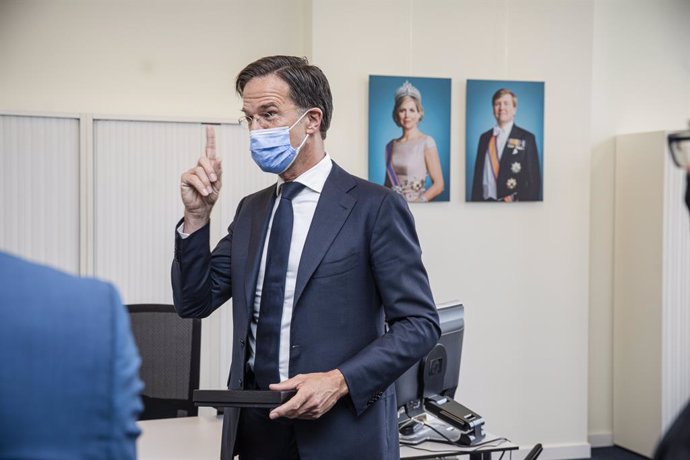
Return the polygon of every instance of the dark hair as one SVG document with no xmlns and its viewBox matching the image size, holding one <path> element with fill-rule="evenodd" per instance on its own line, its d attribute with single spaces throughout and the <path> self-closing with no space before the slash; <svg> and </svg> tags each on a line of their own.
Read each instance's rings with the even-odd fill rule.
<svg viewBox="0 0 690 460">
<path fill-rule="evenodd" d="M 492 105 L 495 104 L 496 100 L 507 94 L 511 96 L 512 98 L 514 107 L 517 107 L 517 97 L 511 90 L 504 88 L 502 88 L 495 92 L 492 98 Z"/>
<path fill-rule="evenodd" d="M 238 75 L 236 79 L 236 91 L 241 97 L 247 83 L 254 78 L 274 74 L 287 83 L 290 89 L 290 97 L 300 109 L 305 110 L 315 107 L 321 109 L 323 115 L 320 127 L 321 138 L 325 139 L 330 124 L 333 108 L 331 91 L 328 81 L 321 69 L 309 63 L 306 57 L 276 55 L 262 58 L 246 66 Z"/>
</svg>

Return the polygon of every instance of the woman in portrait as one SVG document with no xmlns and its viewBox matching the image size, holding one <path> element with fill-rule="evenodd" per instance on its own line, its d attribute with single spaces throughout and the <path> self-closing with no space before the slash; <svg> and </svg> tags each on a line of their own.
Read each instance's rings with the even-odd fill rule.
<svg viewBox="0 0 690 460">
<path fill-rule="evenodd" d="M 420 131 L 418 127 L 424 116 L 421 93 L 407 81 L 395 92 L 395 103 L 392 115 L 396 125 L 402 129 L 402 134 L 399 138 L 391 140 L 386 146 L 385 153 L 386 176 L 384 185 L 392 189 L 403 196 L 409 202 L 427 202 L 432 200 L 444 191 L 444 182 L 437 148 L 434 139 Z M 427 189 L 427 177 L 431 178 L 431 186 Z"/>
</svg>

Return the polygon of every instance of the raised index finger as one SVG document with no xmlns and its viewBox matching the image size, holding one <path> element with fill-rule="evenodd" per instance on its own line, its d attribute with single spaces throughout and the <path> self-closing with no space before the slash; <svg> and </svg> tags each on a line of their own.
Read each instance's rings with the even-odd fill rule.
<svg viewBox="0 0 690 460">
<path fill-rule="evenodd" d="M 216 159 L 216 142 L 215 131 L 214 127 L 210 126 L 206 126 L 206 143 L 205 154 L 207 158 L 212 159 Z"/>
</svg>

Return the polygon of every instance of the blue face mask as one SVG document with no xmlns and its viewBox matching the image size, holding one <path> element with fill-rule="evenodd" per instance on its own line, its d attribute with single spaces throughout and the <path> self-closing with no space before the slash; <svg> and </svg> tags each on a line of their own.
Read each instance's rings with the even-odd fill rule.
<svg viewBox="0 0 690 460">
<path fill-rule="evenodd" d="M 291 145 L 289 132 L 307 113 L 306 111 L 291 127 L 281 127 L 266 129 L 259 129 L 250 131 L 250 149 L 252 157 L 258 166 L 265 172 L 277 174 L 281 174 L 287 170 L 294 162 L 300 150 L 305 143 L 309 135 L 307 134 L 301 144 L 296 149 Z"/>
</svg>

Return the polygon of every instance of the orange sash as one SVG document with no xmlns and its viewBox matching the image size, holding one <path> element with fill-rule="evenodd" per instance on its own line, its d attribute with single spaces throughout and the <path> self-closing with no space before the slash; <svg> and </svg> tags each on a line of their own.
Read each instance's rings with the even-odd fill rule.
<svg viewBox="0 0 690 460">
<path fill-rule="evenodd" d="M 499 162 L 497 153 L 496 142 L 496 136 L 492 136 L 489 143 L 489 156 L 494 177 L 497 181 L 499 170 Z"/>
</svg>

